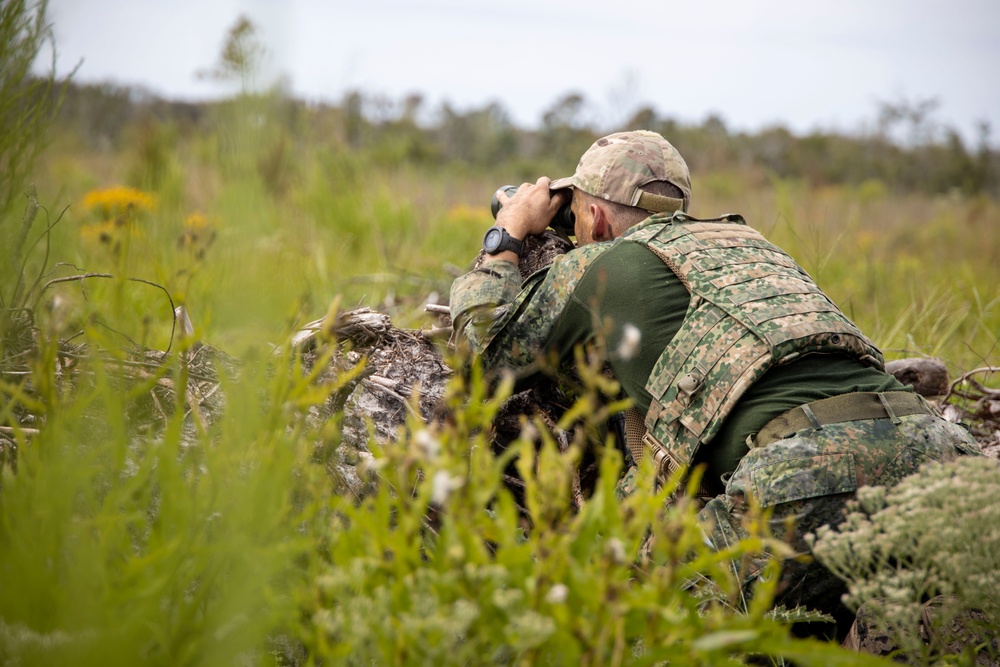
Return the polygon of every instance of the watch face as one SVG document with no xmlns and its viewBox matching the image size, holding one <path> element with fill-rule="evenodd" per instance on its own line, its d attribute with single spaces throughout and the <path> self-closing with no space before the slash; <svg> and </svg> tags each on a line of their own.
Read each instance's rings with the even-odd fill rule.
<svg viewBox="0 0 1000 667">
<path fill-rule="evenodd" d="M 490 228 L 484 238 L 483 247 L 487 253 L 494 253 L 499 247 L 502 240 L 502 233 L 500 229 L 496 228 Z"/>
</svg>

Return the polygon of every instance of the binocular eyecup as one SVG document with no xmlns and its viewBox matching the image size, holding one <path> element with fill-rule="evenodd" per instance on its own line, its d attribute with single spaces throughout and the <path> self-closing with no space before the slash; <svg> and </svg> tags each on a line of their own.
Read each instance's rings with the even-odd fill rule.
<svg viewBox="0 0 1000 667">
<path fill-rule="evenodd" d="M 550 223 L 550 227 L 556 231 L 569 236 L 574 234 L 575 224 L 575 217 L 571 210 L 571 205 L 567 201 L 557 212 Z M 491 202 L 491 213 L 495 220 L 502 205 L 495 192 Z M 510 185 L 506 185 L 499 189 L 505 193 L 509 197 L 513 197 L 518 190 L 518 186 Z"/>
</svg>

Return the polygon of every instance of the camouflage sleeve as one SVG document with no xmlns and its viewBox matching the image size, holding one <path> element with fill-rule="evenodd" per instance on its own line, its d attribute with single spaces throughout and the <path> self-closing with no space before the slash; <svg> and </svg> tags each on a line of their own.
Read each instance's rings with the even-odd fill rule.
<svg viewBox="0 0 1000 667">
<path fill-rule="evenodd" d="M 456 280 L 451 291 L 453 322 L 459 335 L 468 339 L 474 352 L 480 355 L 488 368 L 509 368 L 516 371 L 531 367 L 538 354 L 555 349 L 561 358 L 572 354 L 572 344 L 552 340 L 552 333 L 556 323 L 566 310 L 577 286 L 595 258 L 607 250 L 609 244 L 591 244 L 557 257 L 549 269 L 533 274 L 513 296 L 506 290 L 517 283 L 513 271 L 502 284 L 499 276 L 480 275 L 482 268 Z M 489 267 L 492 271 L 500 264 L 507 264 L 516 271 L 513 263 L 493 262 Z"/>
<path fill-rule="evenodd" d="M 450 299 L 450 311 L 456 338 L 466 338 L 474 353 L 481 354 L 489 340 L 489 333 L 493 324 L 501 318 L 506 310 L 506 306 L 514 300 L 521 288 L 521 277 L 517 266 L 511 262 L 502 260 L 488 263 L 456 279 L 452 285 Z"/>
</svg>

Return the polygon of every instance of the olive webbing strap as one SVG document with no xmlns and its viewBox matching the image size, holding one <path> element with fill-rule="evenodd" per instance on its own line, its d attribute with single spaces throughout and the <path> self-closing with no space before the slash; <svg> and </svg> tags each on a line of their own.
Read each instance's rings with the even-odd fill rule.
<svg viewBox="0 0 1000 667">
<path fill-rule="evenodd" d="M 762 447 L 791 436 L 801 430 L 850 421 L 869 419 L 890 418 L 895 423 L 899 423 L 899 417 L 914 414 L 934 414 L 921 395 L 904 391 L 888 392 L 856 392 L 819 400 L 792 409 L 774 418 L 764 426 L 753 441 L 755 447 Z"/>
<path fill-rule="evenodd" d="M 682 210 L 684 206 L 684 200 L 676 198 L 640 191 L 640 195 L 635 206 L 644 210 L 657 213 L 672 212 Z"/>
</svg>

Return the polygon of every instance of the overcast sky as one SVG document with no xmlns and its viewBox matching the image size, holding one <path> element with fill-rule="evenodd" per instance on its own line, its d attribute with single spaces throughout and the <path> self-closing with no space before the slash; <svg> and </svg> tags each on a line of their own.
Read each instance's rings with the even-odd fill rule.
<svg viewBox="0 0 1000 667">
<path fill-rule="evenodd" d="M 284 73 L 297 97 L 336 102 L 350 88 L 398 99 L 410 93 L 422 93 L 430 109 L 445 101 L 462 110 L 498 101 L 520 126 L 533 126 L 565 92 L 580 92 L 589 103 L 590 116 L 604 129 L 614 129 L 641 104 L 683 121 L 698 121 L 715 112 L 732 128 L 753 130 L 779 122 L 800 133 L 817 128 L 856 131 L 875 122 L 880 102 L 939 100 L 935 120 L 959 128 L 971 142 L 979 120 L 991 123 L 991 144 L 1000 145 L 1000 0 L 702 0 L 683 2 L 668 0 L 511 0 L 503 3 L 471 0 L 49 0 L 62 73 L 82 62 L 75 80 L 139 84 L 164 97 L 191 99 L 219 96 L 219 85 L 195 76 L 217 62 L 226 31 L 242 13 L 256 23 L 269 50 L 271 71 Z"/>
</svg>

